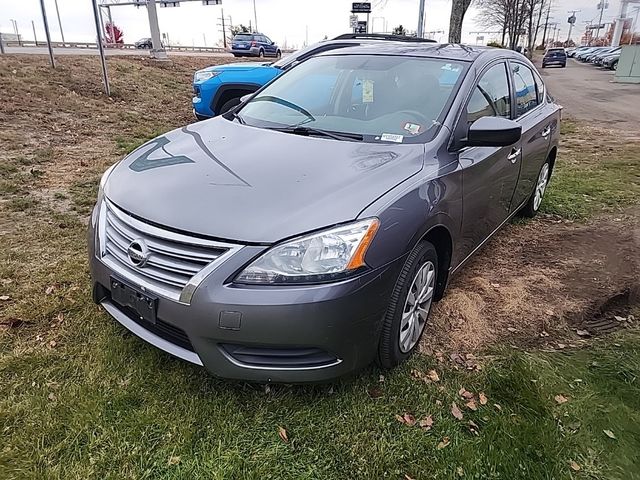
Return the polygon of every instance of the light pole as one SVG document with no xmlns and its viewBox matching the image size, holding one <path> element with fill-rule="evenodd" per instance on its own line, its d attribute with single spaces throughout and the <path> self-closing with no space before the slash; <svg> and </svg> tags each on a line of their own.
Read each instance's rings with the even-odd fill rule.
<svg viewBox="0 0 640 480">
<path fill-rule="evenodd" d="M 600 10 L 600 14 L 596 32 L 596 42 L 599 37 L 599 34 L 600 28 L 602 24 L 602 20 L 604 9 L 608 8 L 608 3 L 607 3 L 603 0 L 601 0 L 599 4 L 598 2 L 597 8 Z"/>
<path fill-rule="evenodd" d="M 255 0 L 253 0 L 254 17 L 254 21 L 255 31 L 258 32 L 258 28 L 257 17 L 256 3 Z"/>
<path fill-rule="evenodd" d="M 419 14 L 417 32 L 417 37 L 419 38 L 423 38 L 424 30 L 424 16 L 425 4 L 425 0 L 420 0 L 419 9 Z"/>
<path fill-rule="evenodd" d="M 40 0 L 42 14 L 45 32 L 46 39 L 49 53 L 51 66 L 55 69 L 56 68 L 53 50 L 51 43 L 50 33 L 47 19 L 45 6 L 44 4 L 44 0 Z"/>
<path fill-rule="evenodd" d="M 573 27 L 576 21 L 576 17 L 575 14 L 581 11 L 579 10 L 572 10 L 574 11 L 569 11 L 567 12 L 572 14 L 571 15 L 568 19 L 569 26 L 569 30 L 567 38 L 568 43 L 571 39 L 571 35 Z"/>
<path fill-rule="evenodd" d="M 101 23 L 99 11 L 99 8 L 97 4 L 97 0 L 91 0 L 92 2 L 96 31 L 98 38 L 98 47 L 101 60 L 103 79 L 104 86 L 106 95 L 110 97 L 110 89 L 107 68 L 104 51 L 102 38 L 101 37 Z"/>
<path fill-rule="evenodd" d="M 61 36 L 63 45 L 65 42 L 65 40 L 62 26 L 60 14 L 58 6 L 58 1 L 56 0 L 54 0 L 55 7 L 56 9 L 57 17 Z"/>
</svg>

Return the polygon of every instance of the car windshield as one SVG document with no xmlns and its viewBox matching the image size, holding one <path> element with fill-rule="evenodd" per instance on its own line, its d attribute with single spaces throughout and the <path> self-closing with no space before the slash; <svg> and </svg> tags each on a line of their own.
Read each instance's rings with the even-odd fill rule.
<svg viewBox="0 0 640 480">
<path fill-rule="evenodd" d="M 254 97 L 238 112 L 239 120 L 249 125 L 264 128 L 318 130 L 361 137 L 365 141 L 388 141 L 410 143 L 428 141 L 433 135 L 462 79 L 467 64 L 448 60 L 402 56 L 348 55 L 313 57 L 288 71 Z"/>
</svg>

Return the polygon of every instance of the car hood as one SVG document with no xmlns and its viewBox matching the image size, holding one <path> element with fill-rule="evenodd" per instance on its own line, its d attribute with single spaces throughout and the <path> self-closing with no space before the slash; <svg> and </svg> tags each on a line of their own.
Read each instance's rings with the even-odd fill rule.
<svg viewBox="0 0 640 480">
<path fill-rule="evenodd" d="M 178 230 L 227 240 L 250 243 L 270 243 L 316 229 L 356 219 L 362 210 L 386 192 L 422 169 L 425 146 L 420 144 L 375 144 L 302 136 L 247 126 L 219 117 L 172 131 L 143 145 L 122 160 L 109 175 L 104 191 L 107 198 L 124 210 L 150 222 Z"/>
<path fill-rule="evenodd" d="M 265 67 L 269 67 L 272 62 L 268 61 L 264 62 L 242 62 L 225 64 L 221 65 L 211 66 L 202 70 L 206 71 L 247 71 L 259 68 Z"/>
</svg>

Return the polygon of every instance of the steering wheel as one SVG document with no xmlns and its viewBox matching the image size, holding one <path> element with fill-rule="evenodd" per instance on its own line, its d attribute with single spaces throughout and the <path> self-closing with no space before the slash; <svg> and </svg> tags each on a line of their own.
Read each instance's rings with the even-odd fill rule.
<svg viewBox="0 0 640 480">
<path fill-rule="evenodd" d="M 410 116 L 420 124 L 425 131 L 432 123 L 421 113 L 413 110 L 403 110 L 396 113 L 395 115 L 400 116 L 405 114 Z"/>
</svg>

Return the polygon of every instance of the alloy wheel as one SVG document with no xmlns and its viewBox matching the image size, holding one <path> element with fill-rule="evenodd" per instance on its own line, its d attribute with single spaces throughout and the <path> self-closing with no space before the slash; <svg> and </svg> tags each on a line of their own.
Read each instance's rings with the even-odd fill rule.
<svg viewBox="0 0 640 480">
<path fill-rule="evenodd" d="M 535 190 L 533 207 L 536 212 L 539 209 L 545 192 L 548 181 L 549 173 L 549 164 L 545 163 L 540 171 Z"/>
<path fill-rule="evenodd" d="M 404 306 L 400 324 L 399 337 L 399 348 L 403 353 L 407 353 L 416 345 L 425 326 L 433 298 L 435 283 L 435 266 L 431 261 L 427 261 L 418 270 L 414 278 L 408 291 Z"/>
</svg>

